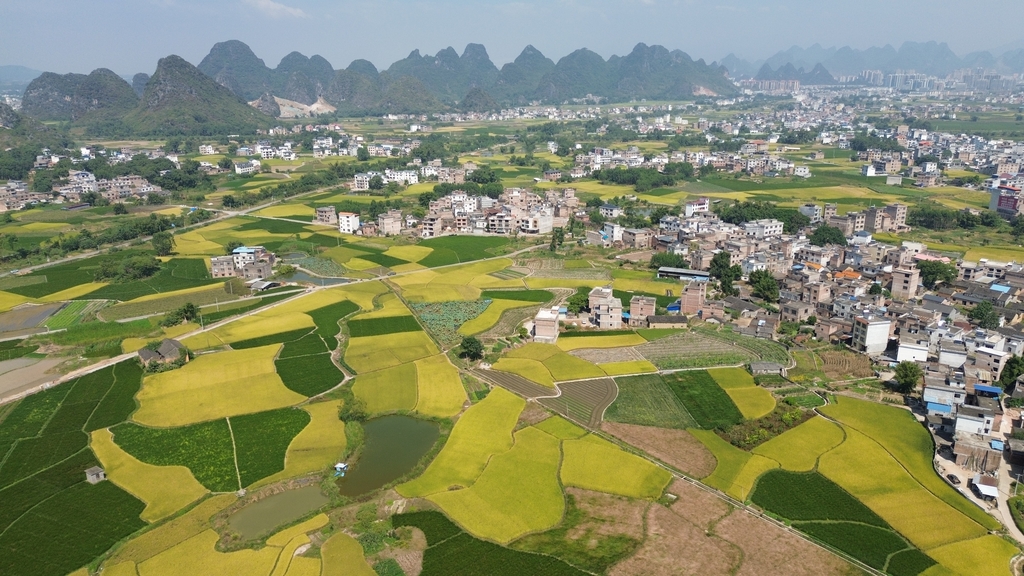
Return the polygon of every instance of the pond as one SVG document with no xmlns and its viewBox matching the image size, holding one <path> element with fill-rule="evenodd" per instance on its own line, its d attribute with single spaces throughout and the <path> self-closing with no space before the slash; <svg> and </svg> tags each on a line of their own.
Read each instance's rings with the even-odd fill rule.
<svg viewBox="0 0 1024 576">
<path fill-rule="evenodd" d="M 364 444 L 358 460 L 344 477 L 338 479 L 337 484 L 343 496 L 357 497 L 377 489 L 401 477 L 413 469 L 419 461 L 433 446 L 439 435 L 439 429 L 436 424 L 407 416 L 393 415 L 373 419 L 364 423 Z"/>
<path fill-rule="evenodd" d="M 309 283 L 323 286 L 343 284 L 350 282 L 352 279 L 335 277 L 324 277 L 314 276 L 300 270 L 283 277 L 288 281 Z"/>
<path fill-rule="evenodd" d="M 321 492 L 320 487 L 314 485 L 275 494 L 242 508 L 227 519 L 230 527 L 241 536 L 243 540 L 251 540 L 269 532 L 277 527 L 294 521 L 326 504 L 330 499 Z"/>
</svg>

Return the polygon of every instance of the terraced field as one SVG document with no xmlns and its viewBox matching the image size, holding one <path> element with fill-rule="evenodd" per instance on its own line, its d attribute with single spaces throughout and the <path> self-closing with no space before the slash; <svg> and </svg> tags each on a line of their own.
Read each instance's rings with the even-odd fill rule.
<svg viewBox="0 0 1024 576">
<path fill-rule="evenodd" d="M 610 378 L 601 379 L 559 383 L 558 387 L 561 391 L 561 395 L 557 398 L 545 398 L 540 400 L 541 404 L 564 416 L 593 429 L 599 428 L 605 411 L 615 399 L 618 392 L 615 381 Z"/>
</svg>

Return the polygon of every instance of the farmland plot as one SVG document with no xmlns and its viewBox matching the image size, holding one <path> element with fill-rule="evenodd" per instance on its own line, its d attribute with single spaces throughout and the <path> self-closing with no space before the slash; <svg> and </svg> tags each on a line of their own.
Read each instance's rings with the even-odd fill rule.
<svg viewBox="0 0 1024 576">
<path fill-rule="evenodd" d="M 757 359 L 756 355 L 744 348 L 706 335 L 684 332 L 641 345 L 636 348 L 641 355 L 661 369 L 666 369 L 715 366 L 741 364 Z"/>
<path fill-rule="evenodd" d="M 659 375 L 645 375 L 643 376 L 622 377 L 614 379 L 619 391 L 614 401 L 605 412 L 605 417 L 608 421 L 655 427 L 682 429 L 696 427 L 696 421 Z"/>
<path fill-rule="evenodd" d="M 671 475 L 666 471 L 637 456 L 627 453 L 608 441 L 596 436 L 589 435 L 580 439 L 563 441 L 564 457 L 561 468 L 560 475 L 563 483 L 581 488 L 636 498 L 657 499 L 671 479 Z M 614 470 L 614 475 L 608 472 Z"/>
<path fill-rule="evenodd" d="M 591 380 L 562 382 L 558 385 L 561 392 L 560 396 L 556 398 L 542 398 L 540 403 L 566 417 L 592 428 L 598 428 L 608 407 L 616 399 L 617 389 L 614 380 L 606 378 Z"/>
</svg>

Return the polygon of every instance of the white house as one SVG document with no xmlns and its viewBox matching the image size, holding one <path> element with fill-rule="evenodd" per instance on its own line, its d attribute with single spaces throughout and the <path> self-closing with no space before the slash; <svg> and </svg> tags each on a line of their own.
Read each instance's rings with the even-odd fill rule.
<svg viewBox="0 0 1024 576">
<path fill-rule="evenodd" d="M 216 149 L 211 145 L 199 145 L 199 154 L 204 156 L 209 155 L 213 155 L 217 153 Z"/>
<path fill-rule="evenodd" d="M 354 234 L 359 229 L 360 225 L 359 215 L 355 213 L 345 212 L 339 212 L 337 215 L 339 226 L 339 232 L 346 234 Z"/>
<path fill-rule="evenodd" d="M 256 173 L 260 170 L 261 165 L 260 160 L 253 160 L 234 164 L 235 173 L 239 175 L 250 175 Z"/>
<path fill-rule="evenodd" d="M 874 355 L 883 353 L 888 345 L 891 324 L 891 320 L 869 315 L 854 318 L 852 330 L 852 340 L 854 348 L 863 353 Z"/>
</svg>

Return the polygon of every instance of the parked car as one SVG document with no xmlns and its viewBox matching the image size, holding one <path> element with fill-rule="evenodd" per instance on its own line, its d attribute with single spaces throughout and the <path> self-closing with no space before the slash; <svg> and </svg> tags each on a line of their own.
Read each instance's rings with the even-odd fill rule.
<svg viewBox="0 0 1024 576">
<path fill-rule="evenodd" d="M 946 478 L 954 485 L 960 485 L 961 481 L 958 477 L 953 474 L 947 474 Z"/>
</svg>

